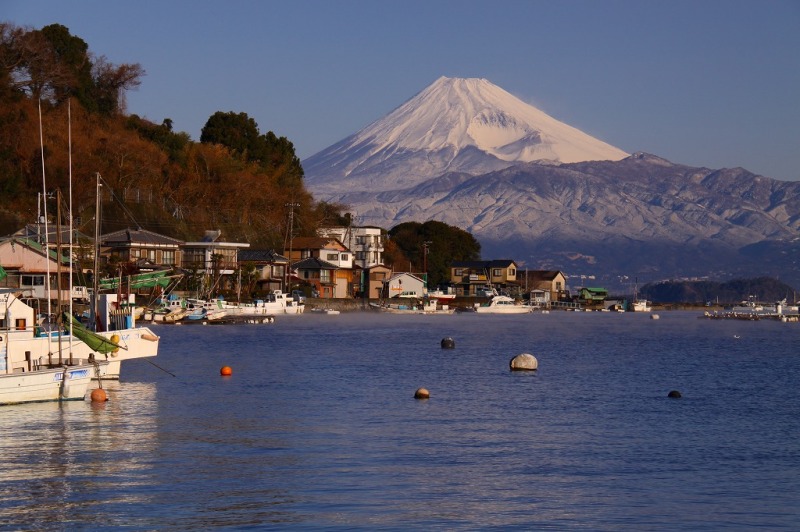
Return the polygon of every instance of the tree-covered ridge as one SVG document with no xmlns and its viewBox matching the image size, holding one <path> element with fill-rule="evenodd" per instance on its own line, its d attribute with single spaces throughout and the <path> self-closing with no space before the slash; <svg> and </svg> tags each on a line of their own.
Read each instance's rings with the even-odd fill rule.
<svg viewBox="0 0 800 532">
<path fill-rule="evenodd" d="M 469 233 L 459 228 L 437 221 L 428 221 L 423 223 L 415 222 L 401 223 L 390 230 L 389 235 L 393 244 L 412 264 L 411 269 L 420 272 L 427 269 L 430 288 L 450 282 L 450 273 L 449 266 L 452 261 L 462 261 L 479 260 L 481 256 L 481 247 L 478 241 Z"/>
<path fill-rule="evenodd" d="M 0 28 L 0 166 L 0 192 L 5 200 L 0 208 L 0 234 L 7 234 L 34 220 L 44 172 L 48 189 L 67 190 L 71 173 L 76 214 L 85 222 L 79 229 L 92 234 L 95 176 L 99 171 L 109 190 L 105 190 L 103 232 L 137 225 L 178 238 L 197 239 L 206 229 L 221 229 L 226 239 L 247 241 L 253 245 L 281 249 L 287 236 L 287 204 L 299 204 L 293 223 L 295 235 L 313 234 L 318 226 L 340 216 L 341 206 L 315 203 L 303 184 L 303 171 L 291 141 L 270 131 L 262 135 L 255 121 L 244 113 L 218 112 L 208 119 L 199 143 L 192 140 L 187 133 L 174 131 L 169 117 L 158 124 L 138 116 L 125 114 L 125 92 L 139 85 L 145 70 L 138 64 L 111 65 L 104 57 L 92 54 L 87 43 L 57 23 L 38 30 L 1 23 Z M 41 112 L 41 145 L 39 122 Z"/>
<path fill-rule="evenodd" d="M 786 299 L 791 302 L 796 300 L 796 294 L 792 287 L 776 279 L 768 277 L 750 279 L 736 279 L 725 282 L 703 281 L 663 281 L 645 285 L 640 291 L 640 295 L 657 303 L 690 303 L 701 304 L 709 302 L 724 304 L 730 304 L 753 299 L 762 302 L 770 303 Z"/>
</svg>

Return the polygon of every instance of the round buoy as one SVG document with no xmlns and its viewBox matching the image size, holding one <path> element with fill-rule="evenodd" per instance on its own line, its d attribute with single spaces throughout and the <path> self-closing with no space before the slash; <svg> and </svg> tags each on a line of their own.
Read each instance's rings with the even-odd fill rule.
<svg viewBox="0 0 800 532">
<path fill-rule="evenodd" d="M 682 396 L 680 392 L 676 390 L 673 390 L 668 393 L 668 397 L 671 398 L 681 398 Z"/>
<path fill-rule="evenodd" d="M 115 344 L 118 345 L 121 339 L 119 335 L 118 334 L 114 334 L 110 337 L 110 341 Z M 120 348 L 116 347 L 112 352 L 112 353 L 116 353 L 118 352 Z"/>
<path fill-rule="evenodd" d="M 101 388 L 97 388 L 99 389 L 94 389 L 91 393 L 91 402 L 104 402 L 108 400 L 106 392 Z"/>
<path fill-rule="evenodd" d="M 228 376 L 232 375 L 232 368 L 229 366 L 223 366 L 220 370 L 220 375 L 224 376 Z"/>
<path fill-rule="evenodd" d="M 451 349 L 455 348 L 455 342 L 453 338 L 449 337 L 441 339 L 441 348 L 444 349 Z"/>
<path fill-rule="evenodd" d="M 417 389 L 414 395 L 415 399 L 427 399 L 431 396 L 430 395 L 429 391 L 425 388 L 421 388 Z"/>
<path fill-rule="evenodd" d="M 527 353 L 523 353 L 512 358 L 509 364 L 512 371 L 533 371 L 538 369 L 538 360 L 531 354 Z"/>
</svg>

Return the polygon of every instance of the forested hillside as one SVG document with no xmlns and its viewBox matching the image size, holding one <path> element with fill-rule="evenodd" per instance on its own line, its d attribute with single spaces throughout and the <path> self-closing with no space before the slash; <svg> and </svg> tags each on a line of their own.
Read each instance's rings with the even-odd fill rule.
<svg viewBox="0 0 800 532">
<path fill-rule="evenodd" d="M 261 134 L 257 123 L 244 112 L 220 111 L 209 117 L 198 141 L 172 129 L 172 121 L 165 116 L 159 125 L 125 111 L 125 92 L 140 85 L 146 70 L 139 64 L 114 65 L 90 50 L 87 43 L 58 23 L 38 30 L 1 23 L 0 28 L 0 192 L 0 235 L 8 234 L 37 218 L 37 196 L 42 192 L 45 181 L 48 194 L 58 188 L 67 195 L 71 172 L 74 216 L 80 219 L 79 231 L 93 233 L 97 172 L 103 178 L 103 232 L 137 226 L 186 240 L 198 239 L 207 229 L 220 229 L 226 239 L 250 242 L 254 246 L 281 248 L 287 235 L 288 205 L 295 204 L 294 235 L 312 234 L 318 225 L 341 223 L 339 206 L 315 202 L 304 186 L 302 168 L 291 141 L 272 131 Z"/>
</svg>

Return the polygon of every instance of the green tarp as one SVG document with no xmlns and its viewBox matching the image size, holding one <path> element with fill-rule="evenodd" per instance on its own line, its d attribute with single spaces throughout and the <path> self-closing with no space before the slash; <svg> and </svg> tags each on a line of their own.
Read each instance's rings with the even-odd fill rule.
<svg viewBox="0 0 800 532">
<path fill-rule="evenodd" d="M 158 285 L 165 289 L 171 282 L 173 276 L 168 275 L 172 271 L 163 271 L 159 272 L 144 273 L 120 278 L 110 278 L 99 280 L 99 290 L 114 290 L 118 288 L 121 280 L 122 286 L 131 289 L 152 288 Z"/>
</svg>

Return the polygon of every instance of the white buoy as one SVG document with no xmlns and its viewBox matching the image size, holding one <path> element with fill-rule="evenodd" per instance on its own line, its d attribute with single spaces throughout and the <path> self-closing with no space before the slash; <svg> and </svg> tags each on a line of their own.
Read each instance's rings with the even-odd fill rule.
<svg viewBox="0 0 800 532">
<path fill-rule="evenodd" d="M 523 353 L 512 358 L 510 362 L 510 369 L 513 371 L 532 371 L 538 369 L 538 360 L 531 354 L 527 353 Z"/>
</svg>

